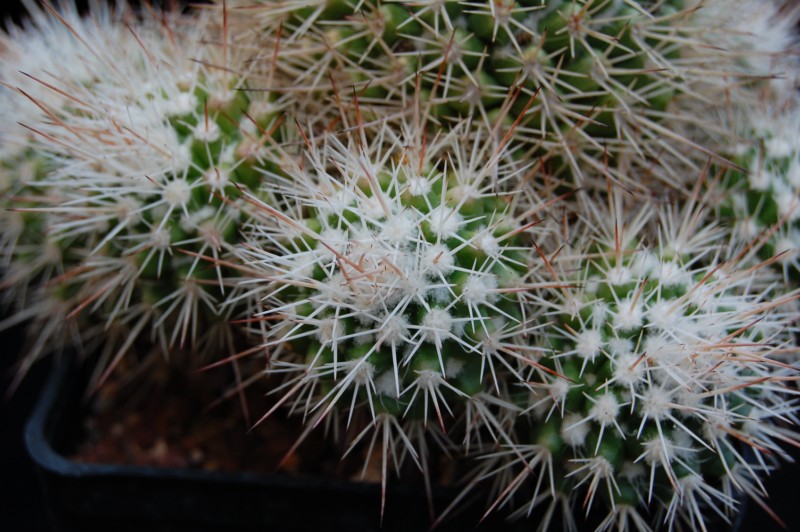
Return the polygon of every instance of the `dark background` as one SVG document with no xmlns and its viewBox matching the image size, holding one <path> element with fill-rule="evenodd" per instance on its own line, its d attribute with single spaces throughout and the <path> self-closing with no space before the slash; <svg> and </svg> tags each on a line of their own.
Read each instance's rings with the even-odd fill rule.
<svg viewBox="0 0 800 532">
<path fill-rule="evenodd" d="M 22 433 L 25 421 L 34 405 L 48 372 L 47 363 L 41 363 L 33 368 L 32 372 L 13 396 L 7 399 L 2 398 L 14 371 L 14 367 L 22 342 L 21 330 L 0 331 L 0 417 L 0 529 L 7 531 L 29 531 L 50 530 L 44 498 L 39 488 L 36 473 L 25 452 Z M 770 505 L 785 522 L 789 531 L 800 531 L 800 465 L 795 464 L 785 467 L 768 479 L 767 486 L 770 496 Z M 749 503 L 742 531 L 758 530 L 763 532 L 782 530 L 769 516 L 754 504 Z M 1 1 L 0 6 L 0 15 L 3 25 L 18 21 L 25 15 L 20 1 Z M 156 5 L 168 5 L 175 2 L 166 1 L 151 1 Z M 76 1 L 79 8 L 86 9 L 87 1 Z M 800 453 L 793 449 L 794 459 L 800 459 Z"/>
</svg>

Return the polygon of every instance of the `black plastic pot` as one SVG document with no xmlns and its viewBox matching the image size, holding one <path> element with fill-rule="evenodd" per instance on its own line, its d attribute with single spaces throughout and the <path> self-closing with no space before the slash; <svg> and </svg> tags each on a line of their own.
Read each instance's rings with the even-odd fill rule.
<svg viewBox="0 0 800 532">
<path fill-rule="evenodd" d="M 309 478 L 277 473 L 270 475 L 153 468 L 124 465 L 103 465 L 79 463 L 69 460 L 62 452 L 67 442 L 73 441 L 81 425 L 82 408 L 81 395 L 86 386 L 81 373 L 65 356 L 57 364 L 25 431 L 26 446 L 38 469 L 52 521 L 57 530 L 76 531 L 108 530 L 189 531 L 223 530 L 296 531 L 405 531 L 426 530 L 430 527 L 427 500 L 423 489 L 405 485 L 391 486 L 382 527 L 380 517 L 380 485 L 327 478 Z M 475 510 L 459 515 L 436 530 L 474 530 L 480 519 L 481 504 L 477 504 Z M 455 493 L 449 490 L 441 490 L 434 493 L 434 503 L 441 511 Z M 484 523 L 479 529 L 490 530 L 507 529 L 498 518 Z"/>
<path fill-rule="evenodd" d="M 424 531 L 430 528 L 428 504 L 424 489 L 405 485 L 390 485 L 383 525 L 380 519 L 380 485 L 331 478 L 294 476 L 289 474 L 220 473 L 207 471 L 77 463 L 66 457 L 62 451 L 77 438 L 85 408 L 81 400 L 87 379 L 69 357 L 62 357 L 56 364 L 25 430 L 25 444 L 38 471 L 54 529 L 66 531 L 198 531 L 225 530 L 358 532 L 379 531 Z M 485 501 L 474 501 L 470 508 L 437 527 L 436 531 L 501 530 L 533 530 L 538 525 L 534 522 L 507 524 L 498 516 L 492 516 L 478 526 Z M 434 491 L 434 505 L 441 511 L 455 495 L 457 490 L 439 489 Z M 732 526 L 717 521 L 710 528 L 714 530 L 748 530 L 743 512 Z M 762 531 L 771 529 L 770 522 L 758 522 Z"/>
</svg>

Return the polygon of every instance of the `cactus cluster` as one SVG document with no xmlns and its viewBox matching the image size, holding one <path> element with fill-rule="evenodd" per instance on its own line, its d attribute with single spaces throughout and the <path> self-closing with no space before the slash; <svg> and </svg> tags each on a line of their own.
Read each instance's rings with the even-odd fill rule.
<svg viewBox="0 0 800 532">
<path fill-rule="evenodd" d="M 800 68 L 788 56 L 800 48 L 789 32 L 800 11 L 769 0 L 747 0 L 742 10 L 762 13 L 748 29 L 730 14 L 728 0 L 588 0 L 472 1 L 228 0 L 184 13 L 94 5 L 84 18 L 70 2 L 31 8 L 31 22 L 3 34 L 0 49 L 0 109 L 15 122 L 0 132 L 0 243 L 3 302 L 12 313 L 0 326 L 29 322 L 31 342 L 20 372 L 47 353 L 68 345 L 99 353 L 96 374 L 101 381 L 124 360 L 163 355 L 189 368 L 233 365 L 236 382 L 221 395 L 232 395 L 263 378 L 276 396 L 266 416 L 296 413 L 307 425 L 297 444 L 321 425 L 367 464 L 378 459 L 386 496 L 392 468 L 418 467 L 431 485 L 434 454 L 458 460 L 465 490 L 442 516 L 457 510 L 475 489 L 494 492 L 487 509 L 548 527 L 593 524 L 601 529 L 704 528 L 712 515 L 730 521 L 742 493 L 765 505 L 762 480 L 797 442 L 797 370 L 800 99 L 793 92 Z"/>
</svg>

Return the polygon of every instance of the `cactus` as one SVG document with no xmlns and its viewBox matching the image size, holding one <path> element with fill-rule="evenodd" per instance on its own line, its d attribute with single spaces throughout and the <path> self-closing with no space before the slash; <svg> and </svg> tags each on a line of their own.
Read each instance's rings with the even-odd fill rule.
<svg viewBox="0 0 800 532">
<path fill-rule="evenodd" d="M 709 36 L 737 59 L 730 67 L 742 76 L 750 96 L 747 101 L 712 111 L 724 116 L 724 135 L 715 134 L 702 138 L 702 142 L 734 163 L 719 168 L 725 186 L 718 189 L 719 197 L 713 201 L 720 217 L 732 226 L 731 245 L 738 248 L 744 241 L 764 260 L 774 257 L 773 265 L 782 271 L 785 279 L 796 282 L 798 269 L 798 216 L 797 201 L 800 166 L 797 147 L 800 130 L 800 101 L 797 96 L 799 70 L 797 61 L 798 39 L 794 28 L 800 20 L 800 6 L 769 1 L 747 0 L 740 3 L 734 13 L 724 1 L 712 1 L 699 14 L 699 22 L 710 28 Z M 710 109 L 697 109 L 698 116 L 705 116 Z M 735 138 L 727 137 L 727 131 L 735 132 Z"/>
<path fill-rule="evenodd" d="M 3 34 L 0 50 L 0 109 L 13 120 L 0 133 L 0 243 L 3 302 L 15 312 L 0 327 L 31 321 L 30 348 L 20 373 L 48 352 L 70 345 L 98 355 L 96 375 L 101 382 L 124 358 L 175 357 L 188 367 L 258 361 L 235 368 L 235 392 L 263 376 L 277 398 L 265 417 L 287 411 L 306 420 L 297 444 L 321 425 L 346 438 L 346 453 L 379 460 L 385 499 L 390 473 L 415 464 L 430 483 L 434 452 L 472 468 L 464 495 L 490 479 L 495 495 L 488 511 L 509 510 L 513 518 L 539 514 L 542 529 L 557 522 L 573 530 L 584 513 L 597 515 L 598 528 L 705 527 L 709 512 L 729 520 L 742 492 L 764 505 L 762 478 L 787 456 L 781 444 L 798 445 L 794 383 L 797 378 L 798 175 L 796 64 L 783 56 L 797 47 L 783 22 L 766 38 L 778 10 L 770 0 L 745 2 L 746 13 L 760 13 L 751 34 L 726 12 L 727 0 L 388 1 L 292 0 L 277 2 L 230 0 L 187 14 L 92 6 L 92 18 L 81 17 L 71 2 L 32 9 L 29 25 Z"/>
<path fill-rule="evenodd" d="M 23 305 L 29 296 L 27 278 L 39 276 L 45 281 L 62 272 L 60 250 L 49 234 L 47 215 L 8 209 L 13 206 L 24 208 L 38 206 L 45 195 L 43 182 L 54 165 L 53 161 L 34 146 L 38 135 L 34 130 L 44 115 L 35 102 L 46 108 L 61 108 L 68 100 L 67 95 L 47 87 L 52 78 L 45 80 L 46 73 L 55 73 L 80 55 L 81 43 L 70 35 L 70 25 L 85 36 L 99 37 L 88 46 L 102 47 L 102 36 L 114 41 L 120 37 L 122 26 L 118 20 L 110 22 L 111 14 L 107 7 L 97 5 L 97 21 L 107 22 L 97 36 L 90 33 L 88 24 L 73 9 L 62 13 L 63 23 L 51 16 L 43 9 L 32 10 L 27 27 L 23 29 L 10 25 L 8 33 L 1 36 L 3 54 L 0 63 L 0 86 L 2 111 L 8 122 L 0 134 L 0 192 L 3 201 L 1 237 L 4 269 L 11 272 L 4 279 L 4 297 L 10 302 L 18 301 Z M 88 59 L 71 66 L 69 79 L 78 85 L 90 82 L 96 62 Z M 24 261 L 15 261 L 15 254 L 26 256 Z"/>
<path fill-rule="evenodd" d="M 598 529 L 623 528 L 649 529 L 660 521 L 671 529 L 683 522 L 692 529 L 704 529 L 711 515 L 728 520 L 737 507 L 736 491 L 743 489 L 739 479 L 757 477 L 774 467 L 774 457 L 786 457 L 778 442 L 797 443 L 797 433 L 786 423 L 796 419 L 793 403 L 794 391 L 783 384 L 796 379 L 795 348 L 797 291 L 786 290 L 765 263 L 743 263 L 715 245 L 722 234 L 691 201 L 684 208 L 666 208 L 653 229 L 647 212 L 627 214 L 616 205 L 610 213 L 586 217 L 593 228 L 583 232 L 561 265 L 563 276 L 582 288 L 549 300 L 555 327 L 545 331 L 549 352 L 538 361 L 566 378 L 559 380 L 543 372 L 518 399 L 527 409 L 517 423 L 512 443 L 488 455 L 494 459 L 483 471 L 498 478 L 496 506 L 515 506 L 515 516 L 531 515 L 535 507 L 544 506 L 549 520 L 559 504 L 571 512 L 600 513 Z M 765 494 L 751 481 L 748 494 L 758 499 Z M 513 475 L 501 464 L 501 459 L 512 463 Z"/>
<path fill-rule="evenodd" d="M 800 106 L 791 101 L 780 108 L 752 109 L 739 127 L 749 133 L 738 147 L 734 160 L 742 168 L 729 170 L 725 180 L 726 188 L 724 197 L 719 200 L 720 217 L 731 220 L 734 231 L 734 238 L 760 243 L 756 248 L 761 258 L 766 259 L 775 256 L 774 265 L 782 271 L 786 280 L 792 279 L 796 284 L 800 270 L 800 174 L 800 150 L 797 143 L 800 138 Z"/>
<path fill-rule="evenodd" d="M 236 206 L 237 186 L 256 186 L 261 178 L 255 167 L 267 166 L 262 154 L 280 117 L 273 112 L 273 95 L 266 92 L 246 93 L 247 77 L 237 69 L 242 60 L 224 47 L 200 43 L 224 32 L 211 17 L 189 19 L 170 12 L 136 16 L 124 9 L 97 8 L 92 18 L 82 18 L 71 4 L 65 4 L 56 17 L 44 10 L 32 12 L 32 26 L 8 37 L 3 63 L 3 88 L 21 123 L 4 134 L 3 175 L 5 285 L 15 287 L 8 300 L 24 309 L 6 324 L 33 317 L 37 336 L 44 330 L 48 338 L 35 338 L 27 363 L 61 345 L 81 347 L 102 336 L 112 344 L 109 329 L 123 327 L 128 331 L 103 361 L 109 370 L 143 338 L 158 345 L 163 356 L 175 356 L 185 348 L 192 347 L 195 365 L 228 340 L 214 324 L 227 321 L 218 306 L 226 294 L 227 269 L 219 264 L 211 269 L 198 256 L 222 257 L 237 239 L 241 212 Z M 60 62 L 52 49 L 65 54 Z M 88 325 L 99 321 L 105 329 Z"/>
<path fill-rule="evenodd" d="M 232 15 L 238 10 L 252 22 L 248 39 L 281 31 L 281 42 L 273 44 L 297 60 L 296 83 L 327 98 L 333 90 L 340 105 L 357 93 L 363 102 L 392 108 L 405 105 L 402 86 L 421 88 L 431 114 L 445 126 L 469 117 L 490 127 L 506 127 L 520 117 L 515 141 L 526 147 L 524 158 L 539 160 L 549 173 L 571 179 L 580 186 L 604 188 L 606 182 L 595 178 L 605 171 L 627 187 L 644 191 L 650 186 L 641 176 L 681 189 L 687 176 L 697 174 L 708 157 L 721 157 L 695 141 L 699 130 L 730 140 L 712 113 L 704 113 L 700 121 L 693 108 L 746 97 L 739 85 L 749 82 L 754 71 L 737 67 L 745 56 L 770 76 L 774 50 L 757 50 L 749 39 L 728 39 L 724 49 L 707 42 L 710 17 L 701 16 L 712 7 L 682 0 L 631 2 L 619 0 L 576 0 L 516 2 L 417 1 L 365 2 L 299 0 L 287 2 L 229 3 Z M 297 54 L 293 48 L 303 42 L 310 53 Z M 734 29 L 716 24 L 714 36 Z"/>
<path fill-rule="evenodd" d="M 270 350 L 269 374 L 283 377 L 281 403 L 289 402 L 316 426 L 332 411 L 345 412 L 348 421 L 365 413 L 377 432 L 386 425 L 412 433 L 408 425 L 437 425 L 448 434 L 467 411 L 488 412 L 480 403 L 521 379 L 519 367 L 530 361 L 526 340 L 538 324 L 528 314 L 528 294 L 538 286 L 539 258 L 530 256 L 531 242 L 546 233 L 535 223 L 547 205 L 519 187 L 525 167 L 515 164 L 484 130 L 471 131 L 466 142 L 467 123 L 446 133 L 433 133 L 413 119 L 398 130 L 385 121 L 368 134 L 362 130 L 344 138 L 328 135 L 312 139 L 299 161 L 285 153 L 280 166 L 287 176 L 269 176 L 261 190 L 250 195 L 252 227 L 247 246 L 240 251 L 248 273 L 241 281 L 264 306 L 254 320 L 265 329 L 265 347 Z M 403 435 L 410 454 L 418 458 L 422 448 Z M 500 425 L 492 418 L 469 422 L 495 429 Z"/>
</svg>

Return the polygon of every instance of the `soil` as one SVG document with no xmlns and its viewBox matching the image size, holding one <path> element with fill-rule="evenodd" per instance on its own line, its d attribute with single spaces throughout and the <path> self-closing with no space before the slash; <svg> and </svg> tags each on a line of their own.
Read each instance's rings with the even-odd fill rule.
<svg viewBox="0 0 800 532">
<path fill-rule="evenodd" d="M 82 463 L 127 464 L 166 468 L 184 468 L 213 471 L 240 471 L 270 473 L 280 470 L 302 475 L 318 475 L 335 476 L 356 481 L 380 482 L 380 457 L 375 450 L 365 469 L 365 444 L 344 461 L 345 444 L 327 436 L 322 426 L 312 432 L 295 451 L 287 455 L 302 433 L 301 416 L 287 417 L 283 409 L 256 424 L 257 420 L 272 407 L 277 398 L 267 393 L 269 382 L 259 382 L 248 387 L 244 393 L 225 398 L 225 385 L 233 381 L 230 370 L 222 369 L 187 374 L 164 366 L 153 371 L 149 367 L 147 383 L 135 380 L 128 384 L 123 371 L 119 371 L 99 388 L 90 404 L 85 420 L 81 439 L 72 445 L 71 458 Z M 447 460 L 441 459 L 433 474 L 435 486 L 452 484 L 454 474 Z M 400 476 L 403 482 L 420 482 L 420 473 L 412 466 Z M 246 415 L 244 402 L 250 415 Z"/>
</svg>

